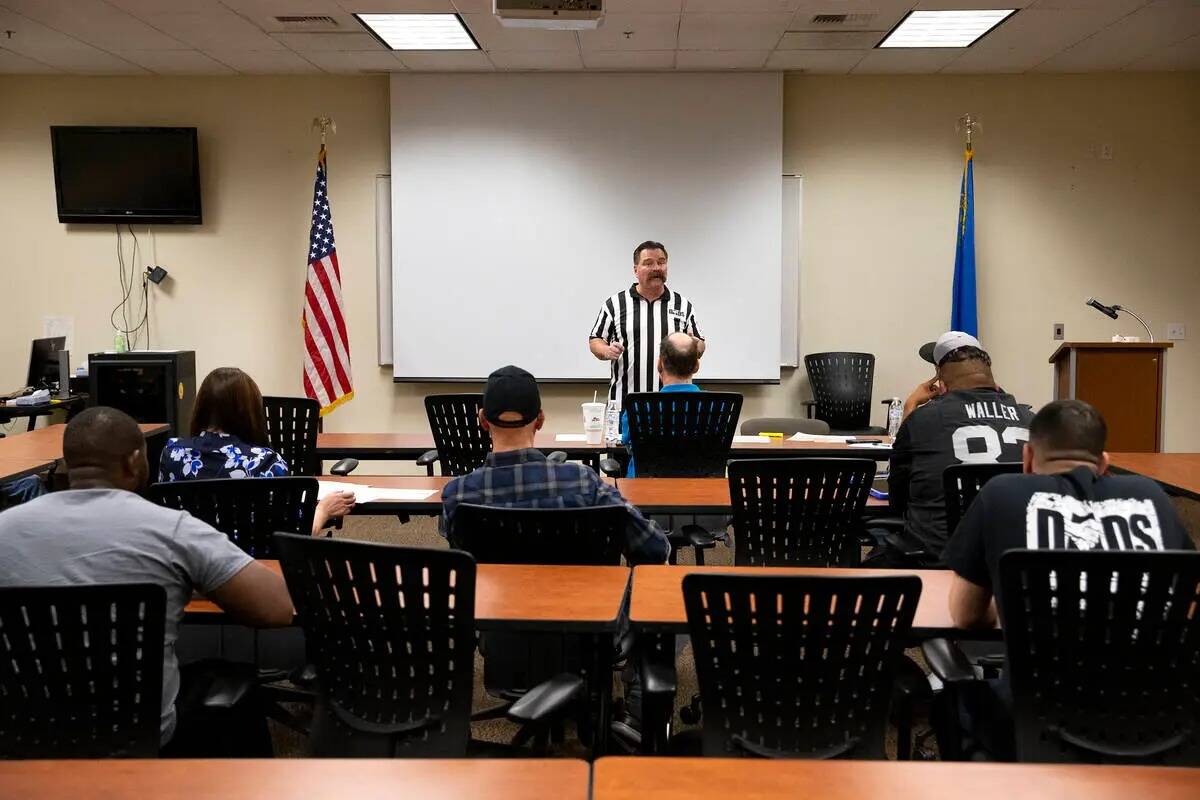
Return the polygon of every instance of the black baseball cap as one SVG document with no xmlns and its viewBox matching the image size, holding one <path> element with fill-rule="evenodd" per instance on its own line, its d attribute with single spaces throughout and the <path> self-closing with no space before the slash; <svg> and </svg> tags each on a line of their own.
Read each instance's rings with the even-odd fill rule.
<svg viewBox="0 0 1200 800">
<path fill-rule="evenodd" d="M 540 395 L 535 377 L 527 371 L 512 365 L 498 369 L 489 375 L 483 395 L 483 411 L 485 419 L 494 426 L 505 428 L 519 428 L 530 424 L 536 420 L 541 410 Z M 515 412 L 521 415 L 521 420 L 501 420 L 500 415 L 506 412 Z"/>
</svg>

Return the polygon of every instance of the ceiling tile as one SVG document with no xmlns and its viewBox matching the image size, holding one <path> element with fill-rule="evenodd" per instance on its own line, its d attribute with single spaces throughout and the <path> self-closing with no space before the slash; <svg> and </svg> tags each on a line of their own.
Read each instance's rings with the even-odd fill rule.
<svg viewBox="0 0 1200 800">
<path fill-rule="evenodd" d="M 722 70 L 727 69 L 761 69 L 771 52 L 766 50 L 754 51 L 741 51 L 719 50 L 710 51 L 694 50 L 681 50 L 677 52 L 676 65 L 678 69 Z"/>
<path fill-rule="evenodd" d="M 574 31 L 563 31 L 537 30 L 503 27 L 492 14 L 462 14 L 463 18 L 470 30 L 482 47 L 489 52 L 502 51 L 569 51 L 578 54 L 578 42 Z"/>
<path fill-rule="evenodd" d="M 119 48 L 134 49 L 187 49 L 186 45 L 118 8 L 100 0 L 4 0 L 6 7 L 56 30 L 76 37 L 98 48 L 111 50 Z"/>
<path fill-rule="evenodd" d="M 493 5 L 493 0 L 451 0 L 457 11 L 464 14 L 471 13 L 492 13 Z"/>
<path fill-rule="evenodd" d="M 677 14 L 682 12 L 683 0 L 606 0 L 605 5 L 606 13 L 638 13 L 643 14 L 660 13 Z"/>
<path fill-rule="evenodd" d="M 480 51 L 406 51 L 396 54 L 400 61 L 410 69 L 426 71 L 491 71 L 495 68 L 484 52 Z"/>
<path fill-rule="evenodd" d="M 320 72 L 319 68 L 295 53 L 287 50 L 263 51 L 236 51 L 206 50 L 205 52 L 217 60 L 244 74 L 300 74 Z"/>
<path fill-rule="evenodd" d="M 337 0 L 221 0 L 222 3 L 262 31 L 272 33 L 299 32 L 296 28 L 277 21 L 276 16 L 328 16 L 334 20 L 334 27 L 329 29 L 322 28 L 318 30 L 345 31 L 362 31 L 361 26 L 348 11 L 338 4 Z M 366 5 L 373 6 L 373 2 L 367 0 Z"/>
<path fill-rule="evenodd" d="M 148 15 L 144 17 L 148 23 L 195 48 L 202 49 L 264 51 L 285 49 L 283 45 L 277 42 L 252 23 L 226 8 L 217 8 L 175 13 Z"/>
<path fill-rule="evenodd" d="M 684 12 L 689 13 L 774 13 L 785 12 L 790 14 L 795 12 L 801 5 L 801 0 L 684 0 Z"/>
<path fill-rule="evenodd" d="M 12 51 L 0 48 L 0 74 L 36 74 L 59 73 L 58 69 L 50 65 L 45 64 Z"/>
<path fill-rule="evenodd" d="M 766 68 L 772 70 L 786 70 L 822 74 L 844 74 L 850 72 L 865 55 L 864 51 L 837 50 L 827 51 L 794 51 L 777 51 L 771 54 L 766 64 Z"/>
<path fill-rule="evenodd" d="M 1119 69 L 1154 54 L 1155 51 L 1172 46 L 1200 32 L 1200 3 L 1178 6 L 1153 3 L 1119 20 L 1061 53 L 1037 65 L 1034 69 L 1040 72 L 1081 72 Z"/>
<path fill-rule="evenodd" d="M 874 49 L 867 52 L 851 72 L 857 74 L 930 74 L 936 72 L 962 54 L 963 50 L 958 48 L 917 48 L 913 49 Z"/>
<path fill-rule="evenodd" d="M 523 52 L 509 51 L 489 53 L 489 57 L 497 69 L 514 70 L 569 70 L 582 69 L 583 65 L 578 51 L 527 51 Z"/>
<path fill-rule="evenodd" d="M 599 51 L 585 50 L 582 55 L 586 69 L 621 70 L 627 71 L 669 69 L 674 67 L 676 54 L 675 50 L 653 51 Z"/>
<path fill-rule="evenodd" d="M 790 31 L 783 35 L 777 49 L 782 50 L 835 50 L 839 49 L 860 50 L 873 48 L 885 34 L 883 32 L 875 31 L 812 32 L 808 31 L 797 32 Z"/>
<path fill-rule="evenodd" d="M 1038 0 L 1030 5 L 1030 9 L 1045 10 L 1100 10 L 1119 13 L 1117 15 L 1123 15 L 1131 12 L 1147 4 L 1147 0 Z"/>
<path fill-rule="evenodd" d="M 750 14 L 683 13 L 679 36 L 679 48 L 691 50 L 770 50 L 775 48 L 791 19 L 791 14 Z"/>
<path fill-rule="evenodd" d="M 599 29 L 579 32 L 579 44 L 585 50 L 611 51 L 620 50 L 670 50 L 676 48 L 679 19 L 678 15 L 662 14 L 608 14 Z M 627 37 L 624 33 L 632 31 L 632 35 Z"/>
<path fill-rule="evenodd" d="M 326 72 L 337 73 L 385 72 L 404 71 L 404 65 L 393 51 L 382 50 L 373 52 L 351 52 L 331 51 L 309 52 L 304 54 L 304 58 Z"/>
<path fill-rule="evenodd" d="M 118 8 L 132 15 L 143 19 L 148 14 L 180 13 L 181 9 L 181 0 L 105 0 L 108 4 Z M 222 8 L 220 0 L 187 0 L 186 11 L 197 12 L 206 10 L 211 11 Z"/>
<path fill-rule="evenodd" d="M 154 73 L 162 75 L 215 75 L 234 74 L 234 70 L 201 52 L 193 50 L 173 51 L 152 50 L 146 51 L 122 50 L 114 51 L 115 55 L 141 66 Z"/>
<path fill-rule="evenodd" d="M 1044 10 L 1036 7 L 1023 10 L 997 29 L 963 52 L 961 56 L 946 67 L 943 72 L 962 73 L 1024 72 L 1107 26 L 1121 16 L 1121 11 L 1111 8 L 1065 10 L 1061 9 Z"/>
<path fill-rule="evenodd" d="M 787 30 L 795 31 L 802 30 L 832 31 L 847 30 L 865 30 L 888 31 L 914 6 L 914 0 L 867 0 L 849 3 L 826 0 L 804 0 L 795 14 Z M 834 24 L 812 22 L 815 15 L 846 14 L 849 18 L 846 22 Z"/>
<path fill-rule="evenodd" d="M 303 53 L 312 52 L 387 51 L 371 34 L 364 32 L 352 33 L 271 33 L 272 38 L 294 51 Z"/>
<path fill-rule="evenodd" d="M 145 73 L 142 68 L 83 42 L 76 38 L 52 29 L 25 16 L 0 8 L 0 30 L 13 30 L 13 37 L 3 39 L 4 49 L 23 57 L 68 72 L 76 72 L 84 74 L 110 74 Z"/>
<path fill-rule="evenodd" d="M 336 0 L 341 7 L 347 12 L 372 13 L 452 13 L 456 11 L 455 4 L 450 0 Z M 492 0 L 486 0 L 489 11 Z"/>
<path fill-rule="evenodd" d="M 1132 71 L 1172 71 L 1191 70 L 1200 71 L 1200 34 L 1172 46 L 1156 52 L 1127 66 L 1125 69 Z"/>
</svg>

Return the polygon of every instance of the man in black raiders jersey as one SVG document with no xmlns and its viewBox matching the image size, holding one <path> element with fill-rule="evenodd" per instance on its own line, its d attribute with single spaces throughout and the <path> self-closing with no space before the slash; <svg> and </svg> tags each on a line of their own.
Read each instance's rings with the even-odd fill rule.
<svg viewBox="0 0 1200 800">
<path fill-rule="evenodd" d="M 1075 399 L 1050 402 L 1037 413 L 1030 425 L 1028 442 L 1023 448 L 1023 475 L 1000 475 L 988 481 L 970 507 L 944 550 L 945 561 L 954 572 L 948 601 L 955 624 L 963 628 L 993 627 L 997 616 L 993 597 L 999 581 L 999 559 L 1009 549 L 1145 550 L 1195 549 L 1177 513 L 1159 484 L 1141 476 L 1111 476 L 1107 474 L 1106 423 L 1091 405 Z M 1015 758 L 1011 692 L 1005 676 L 961 691 L 959 715 L 966 739 L 975 748 L 1003 761 Z"/>
<path fill-rule="evenodd" d="M 946 530 L 943 473 L 948 466 L 963 463 L 993 463 L 1001 461 L 1019 461 L 1032 412 L 998 387 L 991 369 L 991 359 L 974 336 L 952 330 L 920 349 L 921 356 L 936 366 L 936 378 L 917 386 L 905 403 L 905 416 L 894 441 L 888 485 L 890 507 L 905 517 L 904 537 L 911 546 L 924 552 L 923 560 L 930 565 L 940 565 L 943 548 L 951 532 Z M 875 561 L 879 565 L 901 566 L 895 554 L 885 550 Z"/>
</svg>

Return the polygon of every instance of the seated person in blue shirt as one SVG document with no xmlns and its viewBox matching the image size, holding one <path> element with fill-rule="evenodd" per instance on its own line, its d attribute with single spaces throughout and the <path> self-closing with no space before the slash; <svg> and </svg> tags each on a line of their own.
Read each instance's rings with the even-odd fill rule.
<svg viewBox="0 0 1200 800">
<path fill-rule="evenodd" d="M 203 381 L 197 394 L 190 423 L 190 437 L 170 438 L 161 453 L 158 475 L 159 482 L 193 479 L 283 477 L 291 474 L 288 463 L 267 445 L 266 419 L 262 395 L 254 379 L 238 368 L 226 367 L 213 370 Z M 318 502 L 313 525 L 313 533 L 321 531 L 334 518 L 348 513 L 354 506 L 355 496 L 349 492 L 334 492 Z"/>
<path fill-rule="evenodd" d="M 699 370 L 702 351 L 702 341 L 682 332 L 669 334 L 661 343 L 657 367 L 661 383 L 661 392 L 697 392 L 701 389 L 693 383 L 693 377 Z M 622 411 L 620 426 L 622 444 L 629 445 L 629 429 L 627 413 Z M 636 476 L 634 457 L 631 456 L 626 477 L 632 478 Z"/>
</svg>

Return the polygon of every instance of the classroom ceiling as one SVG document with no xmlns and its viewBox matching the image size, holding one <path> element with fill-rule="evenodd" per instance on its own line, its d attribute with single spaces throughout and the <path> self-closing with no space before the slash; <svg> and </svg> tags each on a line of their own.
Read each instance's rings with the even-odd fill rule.
<svg viewBox="0 0 1200 800">
<path fill-rule="evenodd" d="M 721 0 L 606 0 L 607 16 L 599 30 L 578 32 L 502 28 L 491 14 L 491 0 L 0 0 L 0 74 L 345 74 L 416 71 L 585 71 L 706 70 L 797 71 L 820 74 L 953 74 L 1200 70 L 1200 0 Z M 911 9 L 999 8 L 1020 8 L 1017 14 L 969 49 L 874 49 L 879 40 Z M 388 51 L 357 24 L 350 12 L 459 12 L 482 47 L 482 51 Z M 277 16 L 331 17 L 314 30 L 278 21 Z M 814 23 L 818 14 L 848 14 L 841 24 Z"/>
</svg>

